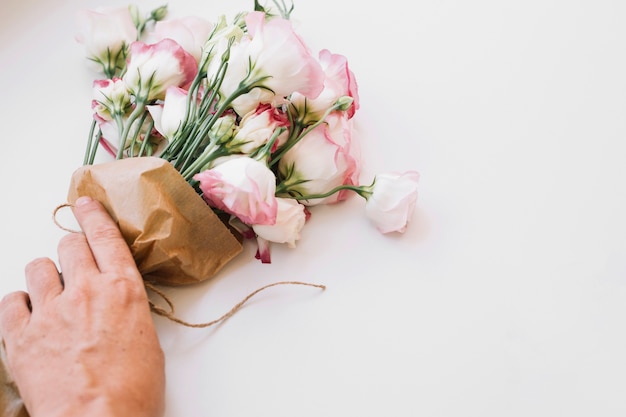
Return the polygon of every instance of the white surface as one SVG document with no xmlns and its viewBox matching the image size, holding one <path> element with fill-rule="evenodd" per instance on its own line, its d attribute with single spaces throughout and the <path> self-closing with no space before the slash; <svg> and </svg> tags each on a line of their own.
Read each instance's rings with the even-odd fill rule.
<svg viewBox="0 0 626 417">
<path fill-rule="evenodd" d="M 271 266 L 255 261 L 251 245 L 212 282 L 170 291 L 180 316 L 190 321 L 206 321 L 218 317 L 251 291 L 269 282 L 294 279 L 327 284 L 326 292 L 304 287 L 277 287 L 260 294 L 227 322 L 210 329 L 189 329 L 155 317 L 167 359 L 167 417 L 312 416 L 626 416 L 626 184 L 626 56 L 626 3 L 618 0 L 385 1 L 384 6 L 357 1 L 295 0 L 298 31 L 313 49 L 327 48 L 347 56 L 359 83 L 362 107 L 357 117 L 365 164 L 362 180 L 368 183 L 377 171 L 416 169 L 421 173 L 419 204 L 411 226 L 404 236 L 383 236 L 374 231 L 363 215 L 363 201 L 356 196 L 340 206 L 315 209 L 296 250 L 274 247 Z M 2 293 L 24 288 L 23 267 L 32 257 L 56 257 L 56 242 L 63 233 L 51 221 L 52 208 L 64 201 L 70 175 L 80 165 L 89 124 L 90 74 L 85 70 L 81 47 L 74 42 L 73 13 L 80 7 L 96 7 L 106 2 L 69 0 L 55 2 L 3 0 L 0 10 L 0 118 L 3 158 L 0 173 L 2 184 Z M 173 1 L 169 4 L 173 17 L 198 12 L 209 18 L 252 7 L 253 1 Z M 161 2 L 137 2 L 145 10 Z M 116 0 L 106 5 L 127 4 Z"/>
</svg>

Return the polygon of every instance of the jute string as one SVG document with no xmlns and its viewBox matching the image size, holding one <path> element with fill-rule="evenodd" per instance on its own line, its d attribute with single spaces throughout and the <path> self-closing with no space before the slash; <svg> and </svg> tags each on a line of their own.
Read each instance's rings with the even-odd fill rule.
<svg viewBox="0 0 626 417">
<path fill-rule="evenodd" d="M 327 286 L 320 284 L 316 284 L 297 281 L 282 281 L 268 284 L 257 289 L 250 293 L 227 312 L 220 317 L 211 321 L 199 323 L 190 323 L 176 316 L 174 303 L 171 300 L 165 293 L 150 282 L 144 281 L 144 286 L 162 299 L 167 305 L 169 310 L 159 306 L 151 300 L 148 299 L 151 311 L 160 316 L 165 317 L 172 321 L 188 327 L 197 328 L 203 328 L 211 326 L 224 321 L 229 318 L 242 308 L 244 304 L 257 294 L 271 287 L 282 285 L 299 285 L 313 287 L 325 290 Z M 72 229 L 65 227 L 58 222 L 57 217 L 58 210 L 68 207 L 73 207 L 73 204 L 65 203 L 56 207 L 53 213 L 53 220 L 57 227 L 70 233 L 82 233 L 82 231 Z"/>
</svg>

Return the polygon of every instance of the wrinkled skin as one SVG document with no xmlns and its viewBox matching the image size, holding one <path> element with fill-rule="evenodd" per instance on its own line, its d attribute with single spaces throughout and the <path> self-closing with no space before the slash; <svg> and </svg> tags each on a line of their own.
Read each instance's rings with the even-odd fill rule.
<svg viewBox="0 0 626 417">
<path fill-rule="evenodd" d="M 164 356 L 155 331 L 143 282 L 131 254 L 116 225 L 99 202 L 82 198 L 76 202 L 74 213 L 84 233 L 70 233 L 58 245 L 59 264 L 63 273 L 63 283 L 52 260 L 45 258 L 36 259 L 27 265 L 25 274 L 28 293 L 20 291 L 6 295 L 0 303 L 0 332 L 5 343 L 7 364 L 31 417 L 115 416 L 158 417 L 164 414 Z"/>
</svg>

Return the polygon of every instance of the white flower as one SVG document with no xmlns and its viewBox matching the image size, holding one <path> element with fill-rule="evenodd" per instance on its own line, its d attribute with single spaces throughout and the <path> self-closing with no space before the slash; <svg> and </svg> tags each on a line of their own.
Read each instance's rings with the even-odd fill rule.
<svg viewBox="0 0 626 417">
<path fill-rule="evenodd" d="M 268 241 L 279 243 L 284 243 L 293 249 L 296 245 L 295 242 L 300 239 L 300 233 L 306 221 L 306 215 L 304 210 L 304 206 L 293 199 L 289 198 L 277 198 L 277 213 L 275 225 L 252 225 L 254 232 L 260 237 Z"/>
<path fill-rule="evenodd" d="M 127 7 L 110 9 L 81 10 L 76 14 L 78 30 L 76 40 L 84 46 L 87 58 L 98 65 L 98 69 L 102 71 L 109 77 L 113 76 L 116 68 L 122 68 L 126 57 L 126 49 L 130 43 L 136 40 L 138 34 L 130 13 Z"/>
<path fill-rule="evenodd" d="M 377 175 L 371 189 L 371 195 L 367 196 L 367 201 L 365 207 L 366 216 L 373 222 L 379 231 L 383 233 L 397 232 L 404 233 L 411 218 L 416 205 L 417 197 L 417 185 L 419 178 L 419 174 L 414 171 L 408 171 L 403 173 L 390 173 Z"/>
<path fill-rule="evenodd" d="M 146 106 L 155 123 L 155 129 L 169 140 L 173 139 L 174 135 L 181 125 L 185 118 L 187 103 L 187 91 L 175 86 L 170 86 L 166 91 L 165 98 L 162 105 L 154 105 Z"/>
</svg>

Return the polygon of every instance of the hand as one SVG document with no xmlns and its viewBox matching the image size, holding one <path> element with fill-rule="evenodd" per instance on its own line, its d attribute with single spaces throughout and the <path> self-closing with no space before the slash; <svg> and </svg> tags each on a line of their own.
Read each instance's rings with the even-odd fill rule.
<svg viewBox="0 0 626 417">
<path fill-rule="evenodd" d="M 61 240 L 58 247 L 59 262 L 63 275 L 63 283 L 53 261 L 47 258 L 34 260 L 26 268 L 27 292 L 10 293 L 0 303 L 0 331 L 5 343 L 7 364 L 31 417 L 115 416 L 160 417 L 164 411 L 164 358 L 153 323 L 143 282 L 129 249 L 114 222 L 100 203 L 84 197 L 77 200 L 74 213 L 84 233 L 71 233 Z"/>
</svg>

